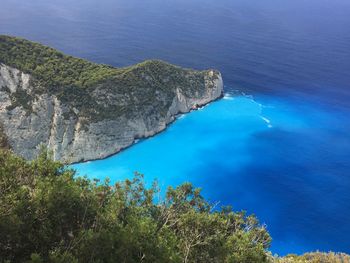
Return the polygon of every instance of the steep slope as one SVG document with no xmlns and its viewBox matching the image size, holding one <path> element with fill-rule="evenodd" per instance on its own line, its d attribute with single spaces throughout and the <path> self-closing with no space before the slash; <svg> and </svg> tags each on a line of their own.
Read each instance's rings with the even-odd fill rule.
<svg viewBox="0 0 350 263">
<path fill-rule="evenodd" d="M 19 38 L 0 36 L 0 123 L 7 138 L 8 143 L 15 152 L 28 159 L 34 159 L 41 144 L 46 145 L 53 153 L 55 159 L 71 163 L 81 161 L 103 158 L 131 145 L 135 139 L 151 136 L 165 129 L 178 113 L 184 113 L 218 98 L 222 95 L 223 85 L 220 73 L 214 70 L 198 71 L 177 67 L 161 61 L 148 61 L 126 68 L 114 68 L 110 66 L 97 64 L 63 54 L 51 48 Z"/>
</svg>

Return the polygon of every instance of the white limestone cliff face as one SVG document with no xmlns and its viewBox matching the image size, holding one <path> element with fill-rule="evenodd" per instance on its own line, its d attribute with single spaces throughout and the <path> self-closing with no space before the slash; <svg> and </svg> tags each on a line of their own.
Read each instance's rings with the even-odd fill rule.
<svg viewBox="0 0 350 263">
<path fill-rule="evenodd" d="M 141 111 L 132 113 L 131 117 L 121 116 L 115 119 L 107 119 L 100 121 L 92 122 L 81 117 L 77 114 L 67 116 L 67 112 L 76 111 L 63 103 L 56 97 L 52 95 L 35 93 L 31 81 L 31 76 L 11 67 L 0 63 L 0 123 L 14 152 L 28 159 L 33 159 L 38 153 L 41 144 L 45 146 L 53 153 L 54 159 L 70 163 L 104 158 L 121 150 L 133 144 L 135 139 L 149 137 L 164 130 L 170 122 L 174 121 L 176 114 L 185 113 L 195 108 L 206 104 L 220 97 L 223 91 L 223 83 L 220 73 L 213 71 L 207 73 L 204 80 L 204 90 L 200 90 L 190 97 L 182 93 L 181 89 L 177 89 L 166 114 L 158 114 L 156 108 L 150 113 Z M 19 105 L 14 98 L 19 92 L 28 102 L 27 106 Z"/>
</svg>

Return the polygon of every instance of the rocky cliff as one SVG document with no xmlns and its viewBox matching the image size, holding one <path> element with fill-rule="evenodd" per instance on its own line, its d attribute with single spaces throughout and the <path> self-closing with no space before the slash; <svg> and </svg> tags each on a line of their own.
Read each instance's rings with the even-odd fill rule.
<svg viewBox="0 0 350 263">
<path fill-rule="evenodd" d="M 165 129 L 168 124 L 174 120 L 176 115 L 206 104 L 220 97 L 223 91 L 223 83 L 220 73 L 214 70 L 198 71 L 177 67 L 161 61 L 148 61 L 128 68 L 118 69 L 103 65 L 96 64 L 64 55 L 52 49 L 21 39 L 0 36 L 0 125 L 8 143 L 14 152 L 28 159 L 34 158 L 37 154 L 41 144 L 47 146 L 53 153 L 54 159 L 69 163 L 103 158 L 115 153 L 132 144 L 135 139 L 149 137 Z M 80 70 L 77 75 L 75 68 Z"/>
</svg>

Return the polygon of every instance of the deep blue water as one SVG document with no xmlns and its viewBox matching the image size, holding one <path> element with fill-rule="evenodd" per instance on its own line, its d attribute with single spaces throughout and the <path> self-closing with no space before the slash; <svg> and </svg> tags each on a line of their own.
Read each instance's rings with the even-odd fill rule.
<svg viewBox="0 0 350 263">
<path fill-rule="evenodd" d="M 350 253 L 350 1 L 346 0 L 165 0 L 86 0 L 82 1 L 58 0 L 1 0 L 0 19 L 0 33 L 21 36 L 55 47 L 69 54 L 117 66 L 125 66 L 150 58 L 160 58 L 183 66 L 201 69 L 213 67 L 222 71 L 225 84 L 226 98 L 211 104 L 203 109 L 182 117 L 161 134 L 141 142 L 121 153 L 105 160 L 75 165 L 81 174 L 102 178 L 108 176 L 114 180 L 132 177 L 133 170 L 144 173 L 148 184 L 156 177 L 163 188 L 189 181 L 202 188 L 207 198 L 256 214 L 262 223 L 266 224 L 273 238 L 272 251 L 279 254 L 296 253 L 312 250 L 332 250 Z M 252 96 L 232 97 L 236 90 Z"/>
</svg>

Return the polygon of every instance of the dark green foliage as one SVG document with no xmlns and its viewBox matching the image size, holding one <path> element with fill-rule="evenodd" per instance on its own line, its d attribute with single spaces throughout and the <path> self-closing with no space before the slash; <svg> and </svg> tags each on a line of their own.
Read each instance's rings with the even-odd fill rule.
<svg viewBox="0 0 350 263">
<path fill-rule="evenodd" d="M 9 145 L 7 137 L 3 129 L 3 127 L 1 123 L 0 124 L 0 149 L 5 149 L 9 148 Z"/>
<path fill-rule="evenodd" d="M 124 68 L 115 68 L 110 66 L 93 63 L 85 60 L 66 55 L 52 48 L 20 38 L 0 35 L 0 63 L 6 64 L 32 76 L 32 84 L 35 88 L 31 97 L 26 97 L 21 94 L 12 95 L 13 107 L 21 106 L 30 112 L 31 108 L 31 102 L 36 94 L 45 93 L 56 96 L 66 105 L 79 110 L 79 116 L 95 121 L 117 118 L 123 116 L 129 117 L 140 112 L 147 114 L 157 113 L 161 116 L 165 116 L 172 102 L 175 93 L 178 89 L 186 96 L 198 97 L 204 89 L 205 82 L 204 77 L 207 71 L 196 71 L 182 68 L 157 60 L 151 60 L 132 66 Z"/>
<path fill-rule="evenodd" d="M 113 186 L 107 181 L 103 183 L 74 177 L 74 171 L 65 169 L 62 164 L 51 161 L 49 156 L 44 152 L 34 161 L 28 162 L 7 151 L 0 151 L 0 261 L 21 262 L 170 262 L 267 262 L 266 250 L 270 242 L 270 238 L 264 227 L 259 224 L 254 216 L 246 216 L 243 212 L 235 213 L 229 208 L 215 209 L 200 195 L 200 190 L 187 183 L 175 188 L 169 188 L 164 198 L 157 199 L 158 193 L 157 187 L 145 188 L 141 175 L 137 174 L 132 181 L 126 180 Z"/>
<path fill-rule="evenodd" d="M 12 93 L 9 93 L 11 100 L 12 104 L 6 108 L 8 109 L 6 110 L 11 110 L 19 106 L 22 106 L 27 112 L 27 114 L 31 113 L 32 109 L 32 105 L 31 104 L 33 99 L 31 95 L 26 92 L 26 91 L 21 89 L 17 89 L 16 92 Z"/>
<path fill-rule="evenodd" d="M 49 87 L 60 86 L 68 86 L 87 87 L 93 85 L 106 78 L 111 77 L 117 70 L 105 65 L 101 65 L 92 63 L 85 60 L 67 56 L 57 50 L 32 42 L 19 38 L 0 35 L 0 62 L 18 69 L 26 73 L 32 74 L 40 83 L 43 86 Z"/>
</svg>

